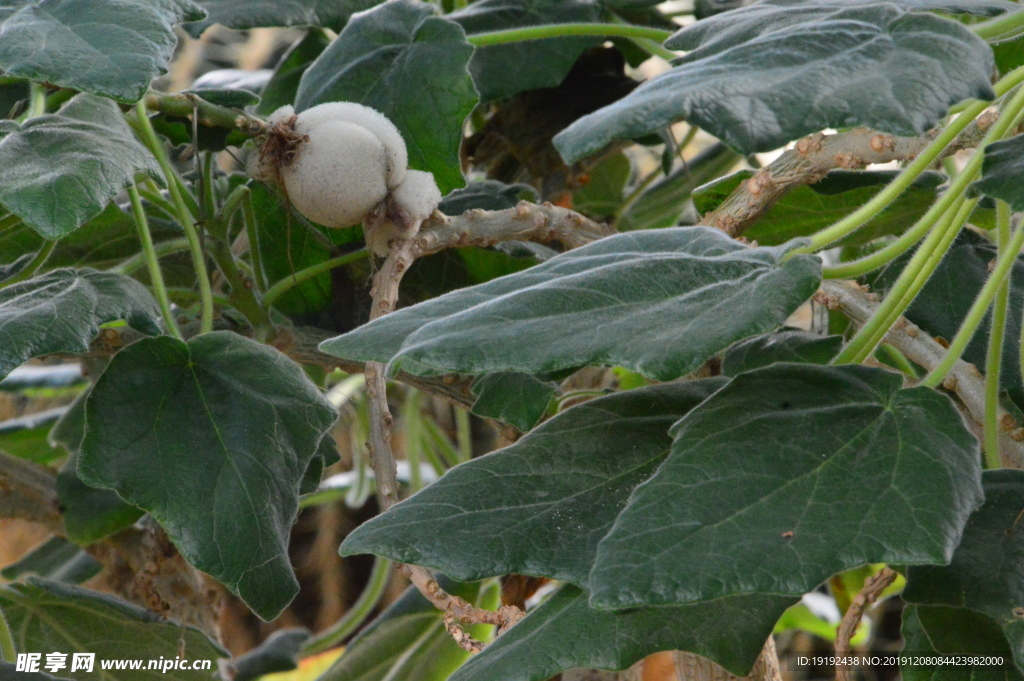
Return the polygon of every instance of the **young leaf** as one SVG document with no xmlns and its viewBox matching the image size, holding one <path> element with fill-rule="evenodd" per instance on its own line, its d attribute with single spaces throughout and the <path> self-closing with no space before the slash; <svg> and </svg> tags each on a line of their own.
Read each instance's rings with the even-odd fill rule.
<svg viewBox="0 0 1024 681">
<path fill-rule="evenodd" d="M 969 516 L 982 500 L 978 443 L 947 396 L 926 388 L 903 389 L 900 375 L 869 367 L 777 364 L 742 374 L 672 427 L 674 441 L 670 455 L 655 475 L 636 489 L 608 535 L 601 541 L 590 582 L 593 606 L 615 608 L 686 603 L 742 593 L 803 594 L 838 572 L 868 563 L 943 564 L 950 560 Z"/>
<path fill-rule="evenodd" d="M 8 16 L 0 26 L 0 67 L 9 75 L 41 81 L 130 103 L 141 98 L 155 77 L 165 73 L 177 40 L 173 32 L 174 23 L 203 19 L 205 12 L 191 0 L 96 0 L 89 2 L 73 0 L 37 0 L 33 2 L 19 2 L 20 8 Z"/>
<path fill-rule="evenodd" d="M 968 98 L 991 99 L 993 95 L 989 79 L 994 65 L 991 48 L 960 23 L 930 14 L 910 13 L 889 2 L 822 2 L 809 5 L 791 0 L 768 0 L 688 26 L 665 42 L 670 49 L 689 50 L 673 69 L 648 81 L 621 100 L 579 120 L 555 137 L 555 144 L 567 162 L 574 162 L 601 149 L 614 139 L 638 138 L 682 118 L 715 135 L 742 153 L 768 151 L 804 135 L 826 128 L 865 125 L 896 134 L 917 135 L 932 127 L 954 103 Z"/>
<path fill-rule="evenodd" d="M 325 434 L 338 415 L 298 366 L 274 349 L 229 332 L 214 332 L 195 337 L 187 343 L 168 337 L 144 339 L 119 352 L 96 383 L 86 406 L 86 433 L 79 455 L 79 473 L 87 484 L 115 489 L 123 499 L 150 512 L 162 525 L 187 560 L 224 583 L 264 619 L 274 619 L 299 590 L 287 556 L 288 533 L 296 515 L 300 483 Z"/>
<path fill-rule="evenodd" d="M 1021 681 L 1024 677 L 1012 662 L 1012 654 L 1005 638 L 995 622 L 981 614 L 963 608 L 939 606 L 926 606 L 907 604 L 902 613 L 902 635 L 905 643 L 900 658 L 925 661 L 932 659 L 934 664 L 902 664 L 900 670 L 902 678 L 908 681 Z M 977 655 L 985 658 L 1002 657 L 1004 663 L 1000 665 L 991 664 L 961 665 L 940 662 L 947 656 L 951 661 L 969 655 Z"/>
<path fill-rule="evenodd" d="M 197 38 L 211 25 L 216 24 L 239 30 L 262 27 L 289 26 L 312 26 L 340 30 L 353 13 L 368 9 L 378 4 L 383 0 L 197 0 L 208 14 L 204 20 L 187 23 L 183 27 L 192 37 Z"/>
<path fill-rule="evenodd" d="M 478 396 L 472 407 L 472 412 L 478 415 L 502 420 L 523 431 L 529 430 L 542 418 L 556 389 L 552 382 L 542 380 L 533 375 L 514 372 L 499 372 L 481 376 L 472 386 L 472 392 Z"/>
<path fill-rule="evenodd" d="M 228 656 L 226 652 L 197 629 L 164 619 L 149 611 L 112 596 L 36 577 L 29 577 L 26 583 L 13 583 L 0 588 L 0 602 L 19 651 L 47 653 L 57 651 L 69 654 L 79 652 L 96 654 L 95 672 L 99 672 L 99 660 L 177 658 L 183 646 L 190 660 L 210 660 L 212 670 L 217 668 L 216 659 Z M 211 671 L 170 669 L 165 673 L 144 668 L 140 670 L 109 670 L 102 673 L 103 678 L 114 681 L 210 681 Z M 74 675 L 82 679 L 81 670 Z"/>
<path fill-rule="evenodd" d="M 821 278 L 818 258 L 801 255 L 781 261 L 790 247 L 748 248 L 707 227 L 630 232 L 609 237 L 558 256 L 532 268 L 400 310 L 322 344 L 323 351 L 341 357 L 385 362 L 415 372 L 553 371 L 594 363 L 621 365 L 658 380 L 670 380 L 689 373 L 710 356 L 735 341 L 776 327 L 815 292 Z"/>
<path fill-rule="evenodd" d="M 45 238 L 54 239 L 64 236 L 103 211 L 115 196 L 133 182 L 135 173 L 161 175 L 156 161 L 135 138 L 117 105 L 109 99 L 87 95 L 77 95 L 56 114 L 30 119 L 16 131 L 0 138 L 0 203 Z"/>
<path fill-rule="evenodd" d="M 1018 135 L 1009 139 L 993 143 L 985 148 L 981 179 L 972 185 L 972 189 L 1008 203 L 1014 211 L 1024 211 L 1024 135 Z"/>
<path fill-rule="evenodd" d="M 1020 525 L 1024 494 L 1024 471 L 1002 469 L 985 472 L 983 476 L 985 497 L 985 504 L 972 515 L 965 528 L 963 538 L 949 565 L 941 567 L 911 567 L 907 574 L 907 586 L 903 595 L 906 602 L 925 606 L 941 606 L 985 615 L 1001 628 L 1012 650 L 1017 667 L 1024 670 L 1024 572 L 1024 526 Z M 965 632 L 964 644 L 972 638 L 974 632 Z"/>
<path fill-rule="evenodd" d="M 354 17 L 331 45 L 303 74 L 295 101 L 297 113 L 323 102 L 342 101 L 358 102 L 380 111 L 397 126 L 407 144 L 410 168 L 432 172 L 443 194 L 464 184 L 459 155 L 464 120 L 479 100 L 467 67 L 473 51 L 461 28 L 449 19 L 437 16 L 432 5 L 412 0 L 394 0 Z"/>
<path fill-rule="evenodd" d="M 586 48 L 602 43 L 600 37 L 562 37 L 477 48 L 469 64 L 469 68 L 483 103 L 510 96 L 525 90 L 557 86 L 571 69 L 576 60 Z M 448 15 L 449 19 L 461 25 L 468 35 L 521 27 L 563 23 L 600 22 L 600 5 L 593 0 L 480 0 Z"/>
<path fill-rule="evenodd" d="M 101 324 L 123 319 L 140 332 L 159 335 L 160 312 L 156 302 L 141 283 L 122 275 L 86 269 L 58 269 L 41 276 L 0 289 L 0 334 L 5 340 L 0 346 L 0 378 L 29 358 L 50 353 L 83 353 L 88 350 L 90 341 L 98 335 Z"/>
<path fill-rule="evenodd" d="M 630 492 L 657 469 L 672 446 L 668 427 L 725 384 L 724 379 L 714 378 L 637 389 L 591 400 L 555 416 L 511 446 L 456 467 L 424 490 L 357 528 L 342 544 L 343 553 L 376 553 L 399 561 L 431 566 L 460 579 L 472 580 L 509 573 L 546 576 L 586 586 L 598 544 L 627 502 Z"/>
<path fill-rule="evenodd" d="M 483 651 L 469 660 L 449 681 L 543 681 L 562 671 L 574 667 L 592 667 L 617 670 L 624 669 L 648 655 L 664 650 L 683 650 L 708 657 L 734 674 L 744 677 L 749 673 L 777 619 L 795 601 L 793 597 L 770 595 L 733 596 L 685 606 L 634 609 L 623 612 L 592 609 L 587 603 L 587 594 L 577 587 L 566 585 Z"/>
<path fill-rule="evenodd" d="M 857 171 L 835 170 L 817 183 L 792 189 L 769 209 L 759 220 L 743 232 L 744 236 L 762 245 L 775 245 L 797 238 L 809 236 L 845 217 L 872 198 L 895 178 L 899 171 Z M 843 245 L 862 245 L 880 237 L 902 233 L 928 210 L 937 198 L 936 188 L 948 178 L 940 173 L 927 171 L 916 179 L 908 189 L 863 227 L 839 242 Z M 698 211 L 703 215 L 717 208 L 739 184 L 753 176 L 753 172 L 744 170 L 702 186 L 693 193 L 693 200 Z"/>
<path fill-rule="evenodd" d="M 821 336 L 797 329 L 784 329 L 776 333 L 765 334 L 746 339 L 735 344 L 726 351 L 722 363 L 722 374 L 731 377 L 743 372 L 782 362 L 792 362 L 818 364 L 827 364 L 839 351 L 843 344 L 841 336 Z"/>
</svg>

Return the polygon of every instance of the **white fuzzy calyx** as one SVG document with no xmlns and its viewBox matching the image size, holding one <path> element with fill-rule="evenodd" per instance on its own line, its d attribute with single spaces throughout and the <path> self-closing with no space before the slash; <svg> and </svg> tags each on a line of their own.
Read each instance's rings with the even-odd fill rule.
<svg viewBox="0 0 1024 681">
<path fill-rule="evenodd" d="M 327 227 L 342 228 L 364 221 L 368 247 L 379 255 L 387 255 L 390 241 L 398 236 L 409 238 L 415 234 L 421 222 L 430 216 L 442 198 L 431 173 L 409 170 L 407 149 L 399 131 L 383 114 L 354 102 L 321 104 L 296 115 L 292 106 L 281 107 L 269 116 L 267 122 L 271 136 L 249 163 L 247 169 L 254 178 L 283 185 L 291 203 L 302 215 Z"/>
</svg>

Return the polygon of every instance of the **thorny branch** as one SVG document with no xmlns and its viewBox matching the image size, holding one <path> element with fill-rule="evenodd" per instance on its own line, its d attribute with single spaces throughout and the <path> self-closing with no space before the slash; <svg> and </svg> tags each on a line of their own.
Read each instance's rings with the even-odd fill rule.
<svg viewBox="0 0 1024 681">
<path fill-rule="evenodd" d="M 907 358 L 928 370 L 933 369 L 944 357 L 947 349 L 925 332 L 901 316 L 885 336 L 885 341 L 903 353 Z M 869 319 L 877 307 L 877 297 L 852 282 L 825 280 L 816 299 L 830 309 L 839 310 L 860 326 Z M 943 383 L 943 387 L 955 393 L 966 409 L 972 420 L 979 424 L 984 423 L 985 403 L 985 386 L 983 377 L 974 365 L 959 359 Z M 1024 470 L 1024 429 L 1017 424 L 1013 416 L 1000 408 L 998 419 L 1000 426 L 1000 457 L 1004 466 Z"/>
<path fill-rule="evenodd" d="M 835 647 L 837 659 L 841 660 L 849 658 L 851 651 L 851 640 L 865 611 L 897 577 L 897 573 L 886 566 L 881 571 L 867 579 L 863 587 L 853 599 L 844 616 L 838 628 Z M 852 668 L 849 664 L 836 663 L 836 681 L 848 681 Z"/>
<path fill-rule="evenodd" d="M 738 237 L 787 193 L 798 186 L 812 184 L 819 181 L 830 171 L 836 169 L 861 169 L 871 164 L 912 159 L 930 144 L 939 130 L 933 130 L 919 137 L 899 137 L 866 128 L 857 128 L 847 132 L 831 135 L 817 133 L 799 140 L 793 148 L 740 184 L 718 208 L 704 215 L 699 224 L 715 227 L 734 237 Z M 942 154 L 946 157 L 960 149 L 976 146 L 986 131 L 998 118 L 998 112 L 990 111 L 975 119 Z"/>
<path fill-rule="evenodd" d="M 396 462 L 391 448 L 391 427 L 393 420 L 387 403 L 385 365 L 375 362 L 366 362 L 364 370 L 370 415 L 370 429 L 368 447 L 370 454 L 370 463 L 377 481 L 377 494 L 382 512 L 388 510 L 398 499 Z M 477 608 L 465 600 L 445 592 L 425 568 L 404 564 L 401 569 L 421 593 L 436 607 L 444 612 L 445 627 L 461 647 L 472 652 L 479 652 L 485 645 L 465 632 L 461 625 L 480 623 L 497 625 L 499 631 L 515 624 L 524 614 L 515 606 L 504 606 L 495 612 Z M 374 278 L 370 319 L 376 319 L 393 311 L 397 302 L 401 278 L 418 255 L 420 240 L 415 237 L 392 244 L 392 249 L 385 262 Z"/>
</svg>

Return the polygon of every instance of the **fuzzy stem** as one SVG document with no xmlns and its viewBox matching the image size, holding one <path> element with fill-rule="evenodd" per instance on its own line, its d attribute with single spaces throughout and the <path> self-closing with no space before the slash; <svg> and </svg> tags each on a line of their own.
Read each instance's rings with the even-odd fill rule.
<svg viewBox="0 0 1024 681">
<path fill-rule="evenodd" d="M 267 282 L 262 261 L 262 255 L 259 238 L 258 227 L 252 202 L 251 192 L 246 187 L 246 192 L 242 198 L 242 217 L 244 226 L 249 244 L 249 251 L 253 275 L 257 289 L 262 292 L 267 289 Z M 264 305 L 269 306 L 268 302 L 264 299 Z"/>
<path fill-rule="evenodd" d="M 200 176 L 201 180 L 201 185 L 200 189 L 202 200 L 202 212 L 203 218 L 208 220 L 212 218 L 216 211 L 216 205 L 213 184 L 213 156 L 212 152 L 204 152 L 202 159 L 201 172 Z"/>
<path fill-rule="evenodd" d="M 172 168 L 161 143 L 149 120 L 143 98 L 136 107 L 137 118 L 144 142 L 160 165 L 167 183 L 178 220 L 185 232 L 199 284 L 201 299 L 201 316 L 200 333 L 212 332 L 213 314 L 212 290 L 203 252 L 195 226 L 193 215 L 184 200 L 179 178 Z"/>
<path fill-rule="evenodd" d="M 142 100 L 144 107 L 169 115 L 190 119 L 198 113 L 198 123 L 208 126 L 236 129 L 250 136 L 255 136 L 264 132 L 266 127 L 263 121 L 240 110 L 219 106 L 202 99 L 183 94 L 164 94 L 151 91 Z"/>
<path fill-rule="evenodd" d="M 369 617 L 383 596 L 390 579 L 392 564 L 388 559 L 377 556 L 367 585 L 357 600 L 339 621 L 306 643 L 298 654 L 300 658 L 316 655 L 339 645 Z"/>
<path fill-rule="evenodd" d="M 984 446 L 986 466 L 991 469 L 1001 467 L 1001 459 L 999 451 L 999 407 L 1000 379 L 1006 320 L 1009 295 L 1009 280 L 1007 279 L 999 288 L 996 295 L 992 318 L 986 358 L 985 385 Z M 998 201 L 996 210 L 997 224 L 998 253 L 1001 257 L 1005 254 L 1011 238 L 1010 215 L 1010 208 L 1004 201 Z"/>
<path fill-rule="evenodd" d="M 46 111 L 46 93 L 45 86 L 40 83 L 32 82 L 30 85 L 30 102 L 27 114 L 28 119 L 43 115 Z"/>
<path fill-rule="evenodd" d="M 170 308 L 170 303 L 149 228 L 148 223 L 137 187 L 133 184 L 127 189 L 144 256 L 149 272 L 151 283 L 155 292 L 168 332 L 180 341 L 184 339 Z"/>
<path fill-rule="evenodd" d="M 1002 37 L 1006 34 L 1016 32 L 1020 29 L 1024 28 L 1024 11 L 1020 11 L 1005 14 L 999 17 L 967 27 L 971 30 L 978 36 L 984 39 Z"/>
<path fill-rule="evenodd" d="M 322 262 L 299 271 L 288 277 L 279 281 L 269 288 L 264 295 L 264 305 L 271 305 L 286 292 L 295 286 L 337 267 L 341 267 L 368 257 L 367 249 L 361 249 L 323 262 Z"/>
<path fill-rule="evenodd" d="M 672 35 L 671 31 L 660 29 L 624 24 L 594 23 L 566 23 L 517 28 L 474 34 L 467 37 L 468 42 L 477 47 L 481 47 L 551 38 L 574 36 L 617 37 L 647 39 L 662 42 Z M 673 53 L 672 57 L 678 56 Z"/>
<path fill-rule="evenodd" d="M 12 663 L 16 661 L 16 649 L 11 631 L 2 610 L 0 610 L 0 660 L 5 660 Z"/>
<path fill-rule="evenodd" d="M 253 284 L 241 272 L 230 248 L 225 241 L 219 238 L 212 238 L 213 246 L 210 251 L 218 267 L 231 287 L 229 299 L 233 307 L 242 313 L 257 331 L 257 337 L 262 340 L 267 336 L 272 325 L 265 306 L 260 304 L 252 289 Z"/>
<path fill-rule="evenodd" d="M 180 238 L 154 244 L 154 250 L 155 254 L 158 259 L 165 256 L 189 250 L 188 240 L 184 238 Z M 110 270 L 121 274 L 130 275 L 142 267 L 147 265 L 148 259 L 146 253 L 142 252 L 137 254 L 126 260 L 116 267 Z"/>
<path fill-rule="evenodd" d="M 999 288 L 1004 285 L 1024 243 L 1024 224 L 1017 229 L 1004 252 L 1000 253 L 995 268 L 975 300 L 941 362 L 923 379 L 922 384 L 931 387 L 936 387 L 942 382 L 949 371 L 960 357 L 984 318 Z"/>
<path fill-rule="evenodd" d="M 40 249 L 29 263 L 17 273 L 10 277 L 0 282 L 0 289 L 32 278 L 36 273 L 45 263 L 53 252 L 58 240 L 45 241 Z"/>
</svg>

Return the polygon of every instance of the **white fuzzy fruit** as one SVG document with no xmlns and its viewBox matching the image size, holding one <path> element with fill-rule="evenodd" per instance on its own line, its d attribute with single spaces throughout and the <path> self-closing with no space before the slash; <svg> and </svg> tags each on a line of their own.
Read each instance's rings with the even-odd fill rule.
<svg viewBox="0 0 1024 681">
<path fill-rule="evenodd" d="M 250 175 L 258 179 L 282 185 L 293 207 L 306 217 L 327 227 L 342 228 L 363 221 L 369 247 L 379 255 L 387 255 L 390 241 L 396 237 L 409 238 L 417 232 L 422 221 L 429 217 L 439 203 L 441 196 L 431 173 L 407 170 L 408 156 L 405 143 L 396 127 L 379 112 L 356 103 L 329 103 L 316 106 L 297 115 L 291 106 L 281 107 L 267 118 L 269 133 L 259 153 L 248 163 Z"/>
</svg>

